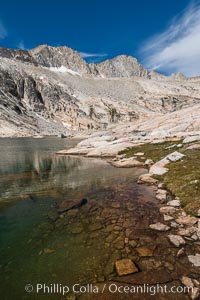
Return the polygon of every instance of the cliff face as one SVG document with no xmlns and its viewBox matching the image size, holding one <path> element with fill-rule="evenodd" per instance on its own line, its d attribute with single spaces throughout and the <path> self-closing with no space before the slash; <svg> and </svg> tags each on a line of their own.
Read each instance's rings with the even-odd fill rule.
<svg viewBox="0 0 200 300">
<path fill-rule="evenodd" d="M 23 135 L 38 135 L 67 134 L 72 130 L 104 129 L 115 123 L 123 123 L 155 115 L 160 115 L 197 104 L 200 100 L 200 78 L 188 79 L 178 74 L 167 77 L 154 72 L 145 70 L 134 57 L 122 55 L 95 65 L 86 63 L 77 52 L 67 47 L 52 47 L 43 45 L 29 51 L 21 50 L 13 50 L 0 48 L 0 136 Z"/>
</svg>

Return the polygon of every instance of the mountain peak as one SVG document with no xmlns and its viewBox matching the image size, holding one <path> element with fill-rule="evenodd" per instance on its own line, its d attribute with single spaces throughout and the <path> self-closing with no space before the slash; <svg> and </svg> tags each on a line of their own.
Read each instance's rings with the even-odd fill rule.
<svg viewBox="0 0 200 300">
<path fill-rule="evenodd" d="M 63 66 L 74 71 L 82 73 L 90 73 L 90 70 L 87 64 L 78 53 L 78 52 L 66 46 L 62 46 L 54 47 L 47 45 L 41 45 L 37 47 L 29 51 L 29 52 L 37 63 L 46 67 L 55 67 L 59 68 Z"/>
<path fill-rule="evenodd" d="M 97 68 L 99 72 L 102 76 L 109 77 L 131 77 L 136 76 L 143 77 L 147 77 L 148 72 L 138 61 L 135 57 L 127 55 L 119 55 L 111 59 L 109 59 L 98 64 L 97 63 Z"/>
</svg>

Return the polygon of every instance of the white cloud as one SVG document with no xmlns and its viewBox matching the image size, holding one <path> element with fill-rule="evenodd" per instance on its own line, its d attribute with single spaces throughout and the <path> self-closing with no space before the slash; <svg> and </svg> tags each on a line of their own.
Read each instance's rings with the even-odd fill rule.
<svg viewBox="0 0 200 300">
<path fill-rule="evenodd" d="M 82 58 L 102 58 L 108 56 L 108 54 L 104 53 L 93 53 L 79 52 L 79 53 Z"/>
<path fill-rule="evenodd" d="M 0 20 L 0 39 L 4 39 L 7 35 L 7 31 L 4 26 L 2 22 Z"/>
<path fill-rule="evenodd" d="M 20 41 L 17 47 L 22 50 L 25 50 L 25 46 L 23 41 Z"/>
<path fill-rule="evenodd" d="M 145 43 L 142 50 L 144 57 L 143 63 L 147 68 L 167 72 L 169 73 L 174 72 L 181 72 L 188 76 L 193 76 L 200 75 L 200 1 L 195 1 L 188 7 L 185 10 L 179 17 L 175 17 L 167 29 L 163 32 L 152 38 Z"/>
</svg>

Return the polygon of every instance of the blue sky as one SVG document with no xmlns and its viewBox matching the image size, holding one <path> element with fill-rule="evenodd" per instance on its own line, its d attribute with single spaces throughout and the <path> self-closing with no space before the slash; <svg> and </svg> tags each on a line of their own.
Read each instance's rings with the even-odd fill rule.
<svg viewBox="0 0 200 300">
<path fill-rule="evenodd" d="M 40 44 L 48 44 L 52 46 L 66 45 L 80 52 L 89 61 L 98 61 L 113 57 L 119 54 L 126 54 L 134 56 L 147 67 L 153 69 L 160 70 L 165 73 L 176 71 L 182 71 L 190 75 L 188 70 L 172 64 L 169 66 L 169 60 L 175 61 L 179 55 L 177 54 L 175 58 L 169 55 L 165 57 L 166 49 L 185 36 L 185 30 L 191 26 L 195 26 L 200 25 L 195 23 L 197 10 L 195 5 L 199 7 L 197 2 L 186 0 L 169 0 L 165 1 L 161 0 L 100 0 L 85 0 L 45 1 L 12 1 L 2 1 L 0 12 L 0 44 L 5 47 L 30 49 Z M 185 19 L 190 18 L 192 13 L 192 18 L 184 29 L 184 33 L 181 29 Z M 177 31 L 175 36 L 171 33 Z M 191 7 L 195 8 L 191 12 Z M 191 35 L 190 31 L 187 35 Z M 158 60 L 155 59 L 159 56 Z M 200 54 L 200 44 L 199 49 Z"/>
</svg>

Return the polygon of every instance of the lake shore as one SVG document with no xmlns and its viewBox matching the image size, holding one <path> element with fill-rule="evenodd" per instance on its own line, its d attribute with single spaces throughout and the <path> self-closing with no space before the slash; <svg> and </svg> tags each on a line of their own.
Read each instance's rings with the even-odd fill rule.
<svg viewBox="0 0 200 300">
<path fill-rule="evenodd" d="M 191 284 L 194 292 L 189 295 L 193 299 L 197 299 L 199 295 L 198 288 L 198 279 L 200 275 L 199 269 L 200 263 L 200 252 L 199 248 L 200 244 L 200 215 L 198 199 L 198 189 L 194 189 L 194 185 L 199 186 L 199 181 L 198 172 L 194 173 L 194 168 L 199 155 L 198 148 L 200 150 L 199 137 L 198 136 L 170 142 L 137 145 L 130 147 L 121 143 L 122 147 L 128 148 L 126 150 L 118 151 L 117 154 L 112 151 L 107 151 L 107 155 L 103 154 L 95 156 L 105 157 L 109 156 L 113 159 L 108 159 L 109 163 L 118 168 L 147 167 L 147 174 L 141 175 L 138 179 L 138 183 L 152 186 L 156 193 L 155 197 L 160 203 L 160 207 L 158 213 L 159 221 L 149 222 L 148 227 L 151 232 L 157 232 L 165 235 L 169 243 L 173 248 L 173 256 L 175 257 L 174 266 L 167 270 L 170 272 L 174 271 L 176 263 L 182 265 L 184 260 L 184 266 L 188 265 L 188 271 L 184 268 L 176 275 L 176 279 L 183 285 Z M 87 140 L 80 143 L 80 146 L 74 149 L 59 152 L 58 154 L 74 154 L 90 156 L 86 150 L 88 146 Z M 134 282 L 135 274 L 129 275 L 127 280 L 124 276 L 123 279 L 117 278 L 121 283 Z M 94 147 L 102 146 L 102 141 L 91 141 Z M 148 248 L 144 250 L 148 256 L 151 251 Z M 194 279 L 192 271 L 197 275 Z M 165 245 L 170 252 L 170 247 Z M 109 137 L 106 142 L 110 142 Z M 182 182 L 179 181 L 181 176 Z M 138 246 L 136 244 L 136 252 Z"/>
</svg>

